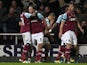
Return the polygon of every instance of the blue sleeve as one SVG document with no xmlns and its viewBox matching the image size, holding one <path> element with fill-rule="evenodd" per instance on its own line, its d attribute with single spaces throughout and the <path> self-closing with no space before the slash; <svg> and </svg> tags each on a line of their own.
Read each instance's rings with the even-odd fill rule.
<svg viewBox="0 0 87 65">
<path fill-rule="evenodd" d="M 64 23 L 67 19 L 67 13 L 64 13 L 62 19 L 62 20 Z"/>
<path fill-rule="evenodd" d="M 63 15 L 64 14 L 60 15 L 59 16 L 57 19 L 56 23 L 60 23 L 62 20 Z"/>
<path fill-rule="evenodd" d="M 47 26 L 50 26 L 50 23 L 48 19 L 47 18 L 45 19 Z"/>
<path fill-rule="evenodd" d="M 37 14 L 37 15 L 39 19 L 43 20 L 44 18 L 44 16 L 40 13 Z"/>
<path fill-rule="evenodd" d="M 24 14 L 26 18 L 31 18 L 29 17 L 33 14 L 27 13 Z"/>
</svg>

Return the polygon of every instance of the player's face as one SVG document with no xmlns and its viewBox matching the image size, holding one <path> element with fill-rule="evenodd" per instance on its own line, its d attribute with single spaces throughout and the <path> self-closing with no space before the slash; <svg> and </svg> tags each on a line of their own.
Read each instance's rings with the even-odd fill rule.
<svg viewBox="0 0 87 65">
<path fill-rule="evenodd" d="M 54 20 L 55 18 L 55 16 L 51 16 L 51 19 Z"/>
<path fill-rule="evenodd" d="M 70 10 L 73 11 L 74 11 L 74 5 L 71 4 L 69 7 Z"/>
<path fill-rule="evenodd" d="M 29 7 L 28 9 L 29 13 L 33 14 L 32 13 L 34 12 L 34 8 L 33 7 Z"/>
</svg>

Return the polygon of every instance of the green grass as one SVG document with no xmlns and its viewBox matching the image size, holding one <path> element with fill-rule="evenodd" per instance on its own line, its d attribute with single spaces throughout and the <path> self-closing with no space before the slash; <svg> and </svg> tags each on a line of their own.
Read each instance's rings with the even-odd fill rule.
<svg viewBox="0 0 87 65">
<path fill-rule="evenodd" d="M 65 63 L 58 64 L 56 63 L 21 63 L 9 62 L 0 62 L 0 65 L 87 65 L 87 63 L 73 63 L 69 64 Z"/>
</svg>

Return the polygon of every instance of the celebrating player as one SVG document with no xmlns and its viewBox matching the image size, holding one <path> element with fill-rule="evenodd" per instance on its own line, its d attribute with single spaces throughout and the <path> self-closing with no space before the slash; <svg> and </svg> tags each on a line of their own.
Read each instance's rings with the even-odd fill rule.
<svg viewBox="0 0 87 65">
<path fill-rule="evenodd" d="M 22 63 L 27 63 L 26 59 L 27 61 L 27 54 L 29 55 L 29 59 L 28 57 L 29 61 L 27 62 L 30 62 L 31 54 L 31 45 L 30 47 L 31 41 L 30 42 L 31 38 L 30 34 L 31 36 L 30 31 L 30 20 L 25 16 L 29 13 L 26 12 L 23 12 L 20 16 L 21 22 L 20 20 L 19 24 L 21 28 L 20 31 L 22 34 L 24 44 L 22 53 L 20 61 L 24 62 Z M 31 15 L 30 13 L 29 18 Z"/>
<path fill-rule="evenodd" d="M 70 50 L 72 45 L 74 45 L 74 48 L 78 47 L 77 46 L 77 38 L 75 32 L 76 26 L 78 26 L 78 27 L 83 34 L 84 32 L 84 31 L 81 27 L 79 23 L 80 22 L 77 22 L 74 10 L 74 5 L 72 4 L 68 4 L 67 7 L 67 11 L 63 14 L 63 18 L 60 26 L 59 36 L 63 42 L 64 42 L 66 46 L 64 52 L 65 50 L 65 54 L 64 55 L 67 61 L 67 63 L 70 63 Z M 61 52 L 59 53 L 60 55 L 61 57 Z M 64 49 L 60 50 L 61 51 Z"/>
<path fill-rule="evenodd" d="M 29 11 L 30 14 L 27 14 L 27 18 L 29 18 L 30 19 L 31 23 L 30 22 L 31 27 L 32 41 L 33 45 L 36 47 L 36 60 L 35 58 L 36 62 L 41 62 L 41 56 L 42 52 L 43 40 L 44 35 L 43 32 L 43 25 L 42 21 L 46 21 L 44 20 L 44 16 L 38 12 L 34 10 L 36 9 L 32 6 L 30 6 L 28 7 Z M 36 45 L 33 43 L 37 42 L 37 45 Z M 31 13 L 31 16 L 30 15 Z M 30 17 L 29 17 L 29 16 L 30 16 Z"/>
<path fill-rule="evenodd" d="M 52 32 L 51 29 L 55 21 L 55 14 L 54 13 L 50 13 L 48 16 L 48 17 L 45 18 L 46 23 L 47 27 L 46 26 L 45 31 L 44 41 L 45 49 L 45 60 L 47 60 L 49 49 L 50 51 L 50 43 L 52 43 L 52 42 L 53 37 L 49 34 Z"/>
</svg>

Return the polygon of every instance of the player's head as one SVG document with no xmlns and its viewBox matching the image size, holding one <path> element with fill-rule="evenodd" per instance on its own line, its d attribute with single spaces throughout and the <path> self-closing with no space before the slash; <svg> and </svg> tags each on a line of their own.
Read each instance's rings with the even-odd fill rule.
<svg viewBox="0 0 87 65">
<path fill-rule="evenodd" d="M 72 11 L 74 11 L 74 5 L 71 3 L 67 4 L 67 8 L 66 6 L 67 10 Z"/>
<path fill-rule="evenodd" d="M 50 17 L 51 20 L 55 19 L 55 14 L 54 13 L 50 13 L 48 17 Z"/>
<path fill-rule="evenodd" d="M 29 7 L 28 5 L 28 12 L 32 14 L 32 13 L 36 11 L 35 10 L 34 6 L 30 5 Z"/>
</svg>

